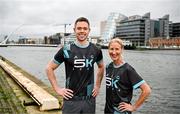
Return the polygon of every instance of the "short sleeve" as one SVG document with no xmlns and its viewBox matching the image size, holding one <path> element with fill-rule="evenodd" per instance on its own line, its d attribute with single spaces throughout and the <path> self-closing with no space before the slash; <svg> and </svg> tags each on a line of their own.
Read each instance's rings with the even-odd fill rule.
<svg viewBox="0 0 180 114">
<path fill-rule="evenodd" d="M 128 75 L 131 83 L 133 87 L 133 89 L 136 89 L 140 87 L 140 85 L 144 83 L 145 82 L 142 78 L 136 71 L 133 67 L 130 67 L 128 70 Z"/>
<path fill-rule="evenodd" d="M 99 48 L 97 55 L 97 59 L 96 62 L 98 64 L 102 62 L 103 58 L 102 52 Z"/>
<path fill-rule="evenodd" d="M 53 62 L 56 64 L 60 64 L 64 61 L 63 48 L 61 48 L 55 55 L 53 59 Z"/>
</svg>

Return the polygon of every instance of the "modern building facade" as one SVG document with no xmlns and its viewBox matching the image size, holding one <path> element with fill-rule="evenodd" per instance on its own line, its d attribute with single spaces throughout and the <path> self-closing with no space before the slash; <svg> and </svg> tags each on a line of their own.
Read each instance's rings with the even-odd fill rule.
<svg viewBox="0 0 180 114">
<path fill-rule="evenodd" d="M 154 20 L 150 18 L 150 14 L 149 12 L 143 15 L 144 16 L 135 15 L 128 17 L 122 15 L 120 19 L 119 16 L 115 16 L 111 14 L 110 15 L 108 18 L 106 28 L 102 36 L 102 39 L 106 42 L 108 42 L 110 38 L 118 37 L 126 41 L 128 41 L 132 42 L 133 45 L 138 46 L 145 46 L 147 45 L 150 38 L 158 37 L 162 37 L 166 39 L 168 39 L 170 34 L 170 30 L 169 23 L 170 23 L 169 19 L 169 15 L 166 15 L 161 18 L 157 19 L 159 20 Z M 108 34 L 111 33 L 111 35 Z M 109 21 L 110 20 L 112 21 Z"/>
<path fill-rule="evenodd" d="M 169 19 L 169 15 L 166 15 L 161 18 L 159 18 L 159 30 L 160 34 L 159 35 L 160 37 L 169 38 L 169 23 L 170 25 Z"/>
<path fill-rule="evenodd" d="M 154 20 L 150 19 L 150 13 L 146 13 L 145 15 L 141 16 L 138 15 L 130 16 L 128 19 L 117 22 L 116 33 L 116 37 L 119 37 L 125 40 L 129 40 L 133 45 L 138 46 L 146 46 L 150 38 L 157 37 L 169 38 L 169 15 L 166 15 L 161 18 L 158 20 Z"/>
<path fill-rule="evenodd" d="M 180 23 L 172 23 L 169 25 L 171 29 L 169 30 L 171 30 L 170 35 L 172 37 L 180 37 Z"/>
<path fill-rule="evenodd" d="M 159 22 L 158 20 L 151 20 L 150 24 L 151 23 L 150 27 L 151 25 L 150 30 L 151 28 L 150 33 L 150 38 L 155 37 L 159 37 L 160 36 L 160 32 L 159 25 L 160 27 Z"/>
<path fill-rule="evenodd" d="M 141 17 L 142 16 L 135 15 L 130 17 L 126 19 L 121 21 L 117 21 L 116 28 L 116 37 L 120 37 L 121 39 L 126 40 L 132 42 L 132 44 L 138 46 L 136 45 L 140 46 L 144 45 L 146 38 L 147 40 L 150 36 L 150 14 L 148 13 Z"/>
<path fill-rule="evenodd" d="M 112 14 L 111 12 L 106 22 L 106 24 L 103 32 L 102 33 L 102 37 L 101 35 L 100 42 L 101 44 L 105 44 L 105 45 L 109 43 L 110 40 L 114 37 L 115 37 L 116 31 L 116 20 L 119 19 L 117 20 L 122 20 L 126 18 L 127 18 L 127 17 L 119 13 L 112 12 Z"/>
<path fill-rule="evenodd" d="M 101 21 L 100 26 L 100 34 L 102 37 L 104 30 L 105 32 L 105 29 L 107 21 Z"/>
</svg>

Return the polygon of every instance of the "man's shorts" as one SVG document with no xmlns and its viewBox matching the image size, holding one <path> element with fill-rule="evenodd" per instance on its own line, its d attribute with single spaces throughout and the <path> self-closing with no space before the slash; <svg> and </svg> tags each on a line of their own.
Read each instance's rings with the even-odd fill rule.
<svg viewBox="0 0 180 114">
<path fill-rule="evenodd" d="M 88 98 L 82 99 L 82 98 L 80 99 L 76 98 L 68 100 L 64 100 L 63 104 L 62 113 L 63 114 L 72 114 L 70 113 L 77 114 L 95 114 L 95 109 L 96 101 L 94 97 L 90 97 L 92 98 Z"/>
</svg>

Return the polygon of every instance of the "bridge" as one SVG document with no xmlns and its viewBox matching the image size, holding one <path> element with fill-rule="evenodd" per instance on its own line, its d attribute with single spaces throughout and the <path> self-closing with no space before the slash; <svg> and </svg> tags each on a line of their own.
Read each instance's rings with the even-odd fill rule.
<svg viewBox="0 0 180 114">
<path fill-rule="evenodd" d="M 7 44 L 7 42 L 9 38 L 8 36 L 5 36 L 5 39 L 1 42 L 0 43 L 0 47 L 14 46 L 22 46 L 20 47 L 25 46 L 38 47 L 57 47 L 60 45 L 54 44 Z"/>
<path fill-rule="evenodd" d="M 9 38 L 8 36 L 3 37 L 5 38 L 0 44 L 7 44 L 7 42 Z"/>
<path fill-rule="evenodd" d="M 7 47 L 7 45 L 6 45 L 9 38 L 8 36 L 3 37 L 6 38 L 1 42 L 0 43 L 0 47 Z"/>
<path fill-rule="evenodd" d="M 17 46 L 24 47 L 22 46 L 33 47 L 59 47 L 61 45 L 53 44 L 0 44 L 0 47 L 15 46 Z"/>
</svg>

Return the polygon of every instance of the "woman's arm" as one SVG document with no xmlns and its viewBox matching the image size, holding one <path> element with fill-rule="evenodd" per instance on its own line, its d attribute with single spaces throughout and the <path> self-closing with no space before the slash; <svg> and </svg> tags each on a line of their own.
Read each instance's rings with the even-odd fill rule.
<svg viewBox="0 0 180 114">
<path fill-rule="evenodd" d="M 138 99 L 135 103 L 134 105 L 129 104 L 124 102 L 120 103 L 118 108 L 123 112 L 124 111 L 131 111 L 132 112 L 137 110 L 144 102 L 150 94 L 151 92 L 151 90 L 148 84 L 146 82 L 140 85 L 141 93 Z"/>
</svg>

